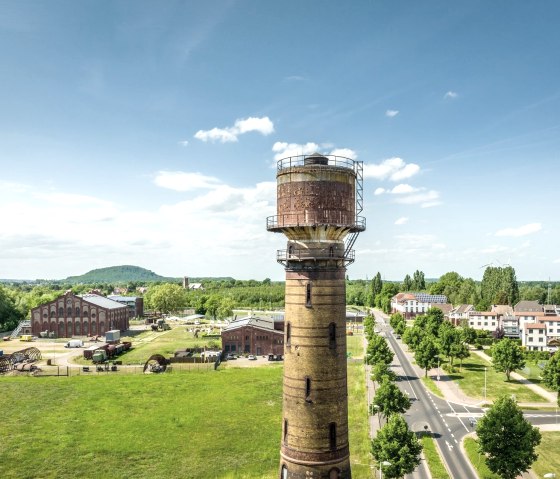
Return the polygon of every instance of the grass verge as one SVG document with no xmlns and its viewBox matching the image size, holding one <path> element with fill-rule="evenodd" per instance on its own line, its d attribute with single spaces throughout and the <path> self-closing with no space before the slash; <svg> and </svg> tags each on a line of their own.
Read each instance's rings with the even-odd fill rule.
<svg viewBox="0 0 560 479">
<path fill-rule="evenodd" d="M 560 471 L 560 456 L 558 453 L 558 445 L 560 441 L 560 432 L 557 431 L 553 432 L 541 432 L 542 436 L 541 443 L 537 448 L 538 458 L 532 467 L 538 477 L 544 477 L 544 475 L 552 472 L 556 472 Z"/>
<path fill-rule="evenodd" d="M 475 469 L 480 479 L 500 479 L 499 476 L 491 472 L 486 464 L 486 461 L 484 455 L 479 454 L 477 448 L 478 448 L 478 444 L 476 440 L 470 437 L 464 438 L 464 444 L 467 455 L 471 463 Z"/>
<path fill-rule="evenodd" d="M 432 437 L 428 435 L 423 435 L 421 438 L 424 456 L 427 462 L 428 467 L 431 473 L 432 479 L 450 479 L 450 477 L 442 462 L 438 451 L 434 441 Z"/>
</svg>

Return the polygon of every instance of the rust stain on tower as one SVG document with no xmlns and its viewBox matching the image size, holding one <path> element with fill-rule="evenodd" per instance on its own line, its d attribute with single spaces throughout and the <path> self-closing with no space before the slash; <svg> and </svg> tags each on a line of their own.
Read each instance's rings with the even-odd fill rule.
<svg viewBox="0 0 560 479">
<path fill-rule="evenodd" d="M 353 245 L 359 233 L 365 229 L 365 219 L 358 214 L 362 211 L 362 163 L 346 158 L 315 153 L 309 156 L 290 157 L 280 160 L 277 167 L 277 215 L 267 219 L 267 230 L 282 233 L 288 238 L 286 250 L 277 251 L 277 261 L 285 266 L 286 276 L 285 307 L 285 353 L 283 387 L 283 412 L 279 479 L 351 479 L 349 455 L 347 395 L 345 274 L 347 265 L 354 261 Z"/>
</svg>

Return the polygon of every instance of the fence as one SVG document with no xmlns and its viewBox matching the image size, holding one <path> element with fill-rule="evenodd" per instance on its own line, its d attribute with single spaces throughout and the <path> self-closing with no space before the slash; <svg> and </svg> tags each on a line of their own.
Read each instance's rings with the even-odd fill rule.
<svg viewBox="0 0 560 479">
<path fill-rule="evenodd" d="M 78 366 L 58 366 L 43 366 L 33 372 L 34 376 L 42 377 L 55 376 L 67 377 L 74 376 L 86 376 L 136 374 L 143 374 L 144 365 L 107 365 L 100 365 Z M 164 374 L 213 371 L 214 369 L 214 363 L 175 363 L 168 366 Z"/>
</svg>

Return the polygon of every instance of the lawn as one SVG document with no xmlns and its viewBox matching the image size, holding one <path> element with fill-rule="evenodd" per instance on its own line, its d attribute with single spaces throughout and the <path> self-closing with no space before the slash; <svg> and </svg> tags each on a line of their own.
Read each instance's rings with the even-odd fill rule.
<svg viewBox="0 0 560 479">
<path fill-rule="evenodd" d="M 558 454 L 558 445 L 560 441 L 560 432 L 556 431 L 557 432 L 541 432 L 542 436 L 541 444 L 537 448 L 537 452 L 539 456 L 537 460 L 533 465 L 532 469 L 536 472 L 538 477 L 544 477 L 545 474 L 553 472 L 560 473 L 560 454 Z"/>
<path fill-rule="evenodd" d="M 464 445 L 468 456 L 471 463 L 474 467 L 480 479 L 500 479 L 499 476 L 491 472 L 486 464 L 485 456 L 478 453 L 478 444 L 476 440 L 471 437 L 464 438 Z"/>
<path fill-rule="evenodd" d="M 152 478 L 156 477 L 202 479 L 216 478 L 255 479 L 273 478 L 277 475 L 281 421 L 282 385 L 282 364 L 272 364 L 265 367 L 247 368 L 228 368 L 224 370 L 156 375 L 81 376 L 57 378 L 0 377 L 0 387 L 5 406 L 0 414 L 0 466 L 3 478 L 69 478 L 117 477 Z M 363 362 L 349 362 L 348 373 L 350 436 L 354 479 L 366 479 L 369 473 L 369 445 Z"/>
<path fill-rule="evenodd" d="M 525 386 L 521 384 L 516 380 L 506 381 L 505 373 L 501 373 L 495 372 L 492 365 L 471 351 L 471 356 L 463 361 L 463 367 L 461 372 L 448 374 L 449 377 L 458 384 L 462 391 L 470 397 L 483 399 L 485 379 L 484 369 L 487 368 L 486 377 L 486 396 L 489 401 L 496 399 L 502 395 L 510 395 L 514 394 L 518 402 L 545 402 L 546 399 L 535 393 Z"/>
<path fill-rule="evenodd" d="M 363 334 L 359 333 L 355 333 L 352 335 L 347 337 L 347 350 L 350 354 L 352 359 L 363 359 L 364 355 L 364 338 Z"/>
<path fill-rule="evenodd" d="M 431 436 L 427 435 L 423 435 L 421 439 L 423 450 L 424 456 L 428 465 L 432 478 L 433 479 L 450 479 L 450 477 L 442 462 L 434 440 Z"/>
</svg>

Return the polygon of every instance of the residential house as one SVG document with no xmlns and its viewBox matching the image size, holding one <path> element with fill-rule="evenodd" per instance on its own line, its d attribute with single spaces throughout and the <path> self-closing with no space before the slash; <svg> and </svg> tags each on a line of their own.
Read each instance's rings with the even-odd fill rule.
<svg viewBox="0 0 560 479">
<path fill-rule="evenodd" d="M 432 307 L 436 307 L 440 305 L 448 303 L 446 295 L 431 295 L 423 293 L 404 292 L 406 293 L 399 293 L 391 299 L 391 313 L 399 313 L 406 319 L 414 318 L 415 316 L 424 314 Z"/>
</svg>

